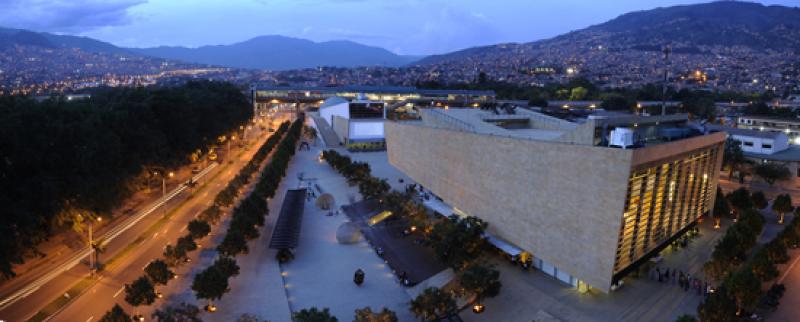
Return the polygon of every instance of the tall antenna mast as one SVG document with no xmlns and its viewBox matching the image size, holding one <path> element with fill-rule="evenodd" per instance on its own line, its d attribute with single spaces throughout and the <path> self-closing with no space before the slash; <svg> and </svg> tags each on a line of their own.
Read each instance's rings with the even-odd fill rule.
<svg viewBox="0 0 800 322">
<path fill-rule="evenodd" d="M 670 62 L 669 57 L 671 50 L 670 45 L 666 45 L 663 50 L 664 56 L 664 75 L 662 83 L 662 98 L 661 115 L 666 115 L 666 103 L 667 85 L 669 70 Z"/>
</svg>

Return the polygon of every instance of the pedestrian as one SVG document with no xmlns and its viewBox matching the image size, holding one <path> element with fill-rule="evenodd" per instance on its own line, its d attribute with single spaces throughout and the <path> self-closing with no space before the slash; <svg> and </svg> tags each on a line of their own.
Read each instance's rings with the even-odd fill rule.
<svg viewBox="0 0 800 322">
<path fill-rule="evenodd" d="M 656 271 L 658 280 L 658 282 L 662 282 L 662 277 L 660 268 L 656 267 Z"/>
</svg>

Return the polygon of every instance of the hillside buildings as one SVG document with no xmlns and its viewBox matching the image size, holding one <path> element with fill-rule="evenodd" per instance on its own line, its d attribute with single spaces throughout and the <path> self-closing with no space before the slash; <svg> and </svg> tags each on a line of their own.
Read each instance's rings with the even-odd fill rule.
<svg viewBox="0 0 800 322">
<path fill-rule="evenodd" d="M 565 118 L 519 109 L 491 110 L 451 109 L 422 109 L 422 120 L 411 122 L 387 122 L 385 126 L 389 162 L 463 214 L 478 216 L 489 223 L 489 233 L 510 242 L 531 254 L 536 268 L 582 290 L 592 288 L 607 292 L 613 289 L 624 276 L 690 229 L 699 218 L 712 210 L 725 137 L 724 133 L 706 134 L 688 126 L 686 115 L 642 116 L 596 112 Z"/>
</svg>

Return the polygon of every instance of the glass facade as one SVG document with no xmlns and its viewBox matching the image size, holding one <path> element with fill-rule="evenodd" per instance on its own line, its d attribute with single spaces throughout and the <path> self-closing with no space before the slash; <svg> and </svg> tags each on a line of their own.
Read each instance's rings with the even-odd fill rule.
<svg viewBox="0 0 800 322">
<path fill-rule="evenodd" d="M 351 119 L 367 119 L 384 118 L 384 103 L 349 103 L 349 114 Z"/>
<path fill-rule="evenodd" d="M 628 184 L 627 195 L 618 242 L 614 270 L 615 274 L 624 269 L 657 247 L 711 209 L 710 201 L 713 194 L 713 175 L 720 169 L 715 169 L 716 161 L 722 150 L 722 145 L 718 144 L 654 163 L 640 165 L 632 169 Z"/>
</svg>

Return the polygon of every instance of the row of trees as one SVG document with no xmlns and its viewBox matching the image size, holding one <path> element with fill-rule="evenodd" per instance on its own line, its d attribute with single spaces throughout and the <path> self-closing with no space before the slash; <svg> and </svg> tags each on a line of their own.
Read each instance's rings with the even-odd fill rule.
<svg viewBox="0 0 800 322">
<path fill-rule="evenodd" d="M 731 193 L 725 198 L 720 198 L 719 191 L 717 204 L 727 208 L 730 204 L 742 214 L 737 222 L 730 227 L 716 245 L 710 261 L 706 263 L 704 268 L 707 275 L 722 282 L 721 286 L 698 306 L 698 315 L 701 321 L 733 321 L 743 311 L 753 311 L 764 297 L 763 285 L 774 280 L 779 274 L 776 265 L 786 263 L 788 259 L 787 248 L 800 242 L 800 221 L 796 218 L 788 225 L 770 242 L 756 250 L 751 256 L 747 257 L 746 252 L 756 245 L 756 241 L 764 225 L 764 217 L 756 210 L 766 208 L 769 204 L 763 193 L 757 192 L 751 194 L 745 189 L 741 188 Z M 772 204 L 772 210 L 780 214 L 782 223 L 784 214 L 793 211 L 790 195 L 778 195 Z"/>
<path fill-rule="evenodd" d="M 336 170 L 346 178 L 351 185 L 357 185 L 364 199 L 372 199 L 377 200 L 381 199 L 392 189 L 386 180 L 375 177 L 371 175 L 371 167 L 365 162 L 361 162 L 357 161 L 353 162 L 349 156 L 343 155 L 334 150 L 327 150 L 322 152 L 322 159 L 326 161 Z"/>
<path fill-rule="evenodd" d="M 765 294 L 763 287 L 776 279 L 779 274 L 776 265 L 786 263 L 789 259 L 786 248 L 795 246 L 800 240 L 800 219 L 796 218 L 788 225 L 771 241 L 755 252 L 746 263 L 728 275 L 721 286 L 702 303 L 698 306 L 698 315 L 701 321 L 733 321 L 741 314 L 742 310 L 753 312 L 766 296 L 771 296 L 772 290 Z M 782 288 L 778 285 L 773 285 L 772 288 Z"/>
<path fill-rule="evenodd" d="M 300 117 L 296 120 L 286 130 L 287 122 L 275 134 L 286 132 L 271 159 L 264 168 L 259 177 L 252 192 L 244 198 L 234 210 L 231 221 L 223 241 L 218 245 L 217 250 L 221 256 L 214 264 L 195 276 L 192 286 L 197 298 L 207 300 L 209 307 L 213 307 L 212 301 L 220 299 L 228 290 L 228 279 L 238 273 L 238 269 L 233 258 L 237 255 L 248 251 L 247 241 L 259 237 L 258 227 L 263 226 L 265 222 L 265 217 L 268 213 L 267 199 L 273 197 L 281 180 L 285 175 L 290 160 L 295 153 L 300 137 L 304 118 Z M 275 146 L 274 142 L 271 147 Z"/>
<path fill-rule="evenodd" d="M 450 267 L 457 273 L 461 294 L 470 297 L 478 306 L 486 298 L 498 295 L 502 286 L 499 271 L 486 264 L 482 257 L 488 246 L 483 234 L 489 225 L 480 219 L 472 216 L 462 218 L 454 215 L 434 221 L 430 219 L 425 208 L 413 199 L 415 189 L 408 185 L 406 192 L 390 191 L 390 187 L 386 180 L 373 177 L 368 163 L 354 161 L 348 156 L 343 155 L 334 150 L 323 151 L 322 158 L 347 179 L 350 184 L 357 185 L 362 196 L 366 199 L 380 200 L 384 208 L 392 212 L 394 218 L 405 221 L 411 231 L 421 231 L 427 245 L 433 248 L 438 260 Z M 455 297 L 449 292 L 435 287 L 426 290 L 411 302 L 411 311 L 422 320 L 431 321 L 452 315 L 457 312 Z"/>
<path fill-rule="evenodd" d="M 75 223 L 77 214 L 100 214 L 107 217 L 113 209 L 134 192 L 145 187 L 152 168 L 172 168 L 191 162 L 191 154 L 215 144 L 218 137 L 235 130 L 252 116 L 252 109 L 243 93 L 232 84 L 209 82 L 190 82 L 182 86 L 164 87 L 97 89 L 87 100 L 69 100 L 58 98 L 41 101 L 19 96 L 0 96 L 0 149 L 3 153 L 3 160 L 0 164 L 0 201 L 3 205 L 3 214 L 0 218 L 0 273 L 7 278 L 14 277 L 13 264 L 22 263 L 29 254 L 37 253 L 36 247 L 54 233 Z"/>
<path fill-rule="evenodd" d="M 256 152 L 251 160 L 242 168 L 234 179 L 230 181 L 226 187 L 216 195 L 214 204 L 208 208 L 196 219 L 189 222 L 187 226 L 187 234 L 179 238 L 175 245 L 167 245 L 163 254 L 164 259 L 155 260 L 145 267 L 145 275 L 125 286 L 125 301 L 135 307 L 152 304 L 156 299 L 158 294 L 155 290 L 155 285 L 164 285 L 177 275 L 171 270 L 188 261 L 188 253 L 197 249 L 196 240 L 202 239 L 210 233 L 212 225 L 218 222 L 222 214 L 222 208 L 232 205 L 242 188 L 249 182 L 264 160 L 275 147 L 289 127 L 289 123 L 285 122 Z M 197 294 L 204 296 L 214 296 L 219 292 L 227 289 L 227 281 L 229 277 L 238 274 L 238 266 L 233 258 L 224 256 L 217 259 L 214 264 L 196 276 L 192 288 L 201 287 Z M 162 311 L 158 311 L 152 315 L 166 322 L 171 313 L 177 314 L 189 312 L 194 312 L 188 304 L 181 307 L 169 307 Z M 105 315 L 109 316 L 118 316 L 123 309 L 115 307 Z M 261 214 L 263 223 L 264 210 Z"/>
</svg>

